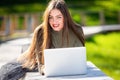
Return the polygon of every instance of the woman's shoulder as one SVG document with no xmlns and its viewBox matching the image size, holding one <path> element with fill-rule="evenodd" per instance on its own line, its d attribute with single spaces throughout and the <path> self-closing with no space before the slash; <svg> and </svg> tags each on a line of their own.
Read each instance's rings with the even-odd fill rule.
<svg viewBox="0 0 120 80">
<path fill-rule="evenodd" d="M 82 29 L 82 25 L 78 24 L 76 24 L 77 29 L 81 30 Z"/>
<path fill-rule="evenodd" d="M 82 25 L 78 24 L 74 25 L 76 26 L 76 31 L 80 33 L 83 33 L 83 29 Z"/>
</svg>

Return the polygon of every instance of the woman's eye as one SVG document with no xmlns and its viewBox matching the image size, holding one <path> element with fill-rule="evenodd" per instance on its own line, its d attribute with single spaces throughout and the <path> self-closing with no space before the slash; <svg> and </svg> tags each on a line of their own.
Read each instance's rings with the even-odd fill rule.
<svg viewBox="0 0 120 80">
<path fill-rule="evenodd" d="M 57 18 L 63 18 L 61 16 Z"/>
<path fill-rule="evenodd" d="M 50 20 L 52 17 L 49 17 Z"/>
<path fill-rule="evenodd" d="M 49 19 L 52 19 L 51 15 L 50 17 L 49 15 Z"/>
</svg>

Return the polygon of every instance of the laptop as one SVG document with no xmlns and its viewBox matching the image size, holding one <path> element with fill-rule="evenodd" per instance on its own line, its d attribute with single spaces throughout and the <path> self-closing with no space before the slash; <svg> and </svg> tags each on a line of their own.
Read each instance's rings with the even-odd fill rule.
<svg viewBox="0 0 120 80">
<path fill-rule="evenodd" d="M 45 71 L 45 75 L 46 77 L 55 76 L 59 76 L 72 75 L 85 74 L 87 73 L 87 69 L 86 56 L 86 48 L 84 47 L 72 47 L 68 48 L 61 48 L 49 49 L 45 49 L 44 52 L 44 59 Z"/>
</svg>

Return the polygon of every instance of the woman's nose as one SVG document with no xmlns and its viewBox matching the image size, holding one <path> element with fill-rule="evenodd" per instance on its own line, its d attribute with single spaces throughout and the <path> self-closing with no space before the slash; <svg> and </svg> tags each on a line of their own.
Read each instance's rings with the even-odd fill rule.
<svg viewBox="0 0 120 80">
<path fill-rule="evenodd" d="M 58 23 L 58 21 L 55 17 L 53 20 L 53 23 Z"/>
</svg>

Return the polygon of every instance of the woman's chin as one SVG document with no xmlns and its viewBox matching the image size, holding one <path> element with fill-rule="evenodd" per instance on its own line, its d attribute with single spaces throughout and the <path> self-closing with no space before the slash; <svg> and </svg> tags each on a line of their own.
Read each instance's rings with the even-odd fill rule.
<svg viewBox="0 0 120 80">
<path fill-rule="evenodd" d="M 60 29 L 56 29 L 58 28 L 54 29 L 53 30 L 58 32 L 62 30 Z"/>
</svg>

